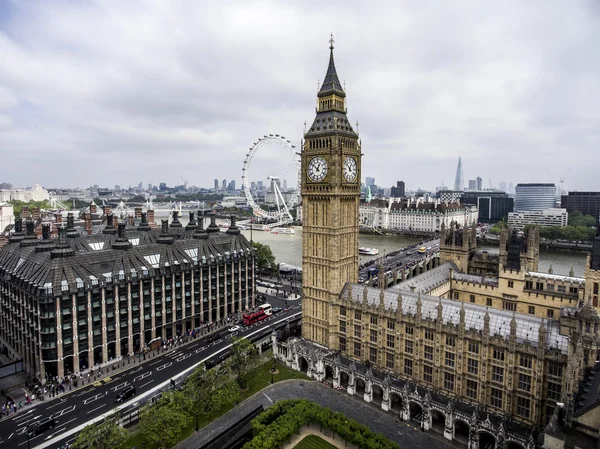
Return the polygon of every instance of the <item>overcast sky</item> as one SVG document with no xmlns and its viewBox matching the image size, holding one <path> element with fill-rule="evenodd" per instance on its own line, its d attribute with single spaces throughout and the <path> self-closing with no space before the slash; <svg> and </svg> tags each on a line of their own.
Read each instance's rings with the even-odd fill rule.
<svg viewBox="0 0 600 449">
<path fill-rule="evenodd" d="M 38 1 L 0 0 L 0 181 L 22 186 L 38 183 L 48 187 L 103 186 L 168 183 L 179 184 L 182 177 L 195 185 L 212 186 L 214 178 L 240 181 L 243 162 L 249 147 L 263 134 L 281 133 L 299 147 L 305 122 L 314 120 L 317 82 L 325 76 L 329 56 L 328 39 L 333 31 L 337 72 L 346 85 L 349 121 L 358 122 L 363 152 L 363 176 L 375 176 L 377 184 L 388 187 L 403 179 L 409 189 L 453 186 L 458 157 L 462 155 L 465 181 L 481 175 L 485 187 L 501 182 L 557 182 L 571 169 L 564 182 L 564 190 L 600 190 L 598 173 L 600 165 L 600 2 L 596 0 L 410 1 L 227 2 L 223 1 Z"/>
</svg>

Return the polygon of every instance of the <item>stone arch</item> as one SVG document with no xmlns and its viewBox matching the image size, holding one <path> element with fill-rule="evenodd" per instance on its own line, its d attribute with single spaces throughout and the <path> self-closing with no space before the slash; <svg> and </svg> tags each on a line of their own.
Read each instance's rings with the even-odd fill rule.
<svg viewBox="0 0 600 449">
<path fill-rule="evenodd" d="M 431 429 L 438 433 L 444 434 L 446 416 L 444 412 L 436 409 L 431 409 Z"/>
<path fill-rule="evenodd" d="M 379 405 L 381 404 L 383 397 L 383 388 L 379 385 L 373 383 L 372 386 L 372 402 Z"/>
<path fill-rule="evenodd" d="M 390 392 L 390 410 L 396 413 L 401 413 L 402 411 L 402 398 L 400 394 L 395 392 Z"/>
<path fill-rule="evenodd" d="M 419 423 L 420 424 L 422 420 L 423 410 L 422 405 L 417 402 L 413 401 L 409 401 L 409 419 Z"/>
<path fill-rule="evenodd" d="M 307 373 L 309 366 L 309 364 L 306 358 L 302 356 L 301 355 L 298 359 L 298 366 L 300 371 L 304 373 Z"/>
<path fill-rule="evenodd" d="M 453 440 L 455 440 L 466 445 L 468 445 L 470 431 L 470 427 L 468 423 L 464 420 L 460 419 L 456 419 L 454 422 L 453 431 Z"/>
<path fill-rule="evenodd" d="M 328 365 L 325 365 L 325 381 L 329 383 L 331 383 L 333 382 L 334 372 L 335 374 L 334 368 Z"/>
<path fill-rule="evenodd" d="M 339 375 L 340 377 L 340 386 L 346 388 L 348 387 L 349 383 L 349 375 L 348 373 L 344 371 L 340 371 Z"/>
<path fill-rule="evenodd" d="M 488 431 L 484 430 L 480 430 L 478 435 L 479 445 L 478 444 L 479 449 L 494 449 L 496 445 L 496 440 L 495 436 Z"/>
<path fill-rule="evenodd" d="M 505 449 L 526 449 L 524 445 L 522 443 L 515 441 L 506 441 Z"/>
<path fill-rule="evenodd" d="M 357 395 L 362 396 L 365 392 L 366 384 L 364 380 L 364 379 L 356 377 L 355 379 L 356 387 L 355 391 Z"/>
</svg>

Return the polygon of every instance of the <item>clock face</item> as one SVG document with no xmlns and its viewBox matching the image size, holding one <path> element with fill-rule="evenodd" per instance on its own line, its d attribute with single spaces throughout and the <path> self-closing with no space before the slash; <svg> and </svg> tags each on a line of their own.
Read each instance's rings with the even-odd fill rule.
<svg viewBox="0 0 600 449">
<path fill-rule="evenodd" d="M 349 156 L 345 158 L 343 166 L 343 174 L 346 181 L 351 182 L 355 181 L 357 177 L 357 165 L 356 160 L 352 157 Z"/>
<path fill-rule="evenodd" d="M 308 166 L 308 176 L 312 181 L 317 182 L 324 180 L 327 174 L 328 169 L 327 162 L 322 156 L 318 156 L 311 159 Z"/>
</svg>

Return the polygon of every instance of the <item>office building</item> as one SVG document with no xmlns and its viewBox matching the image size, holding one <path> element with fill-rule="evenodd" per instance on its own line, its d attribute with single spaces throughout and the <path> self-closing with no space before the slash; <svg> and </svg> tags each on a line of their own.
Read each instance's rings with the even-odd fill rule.
<svg viewBox="0 0 600 449">
<path fill-rule="evenodd" d="M 365 180 L 365 185 L 370 187 L 375 185 L 375 178 L 373 177 L 366 177 Z"/>
<path fill-rule="evenodd" d="M 507 220 L 509 213 L 513 211 L 514 199 L 504 192 L 491 190 L 478 190 L 474 191 L 464 192 L 460 198 L 460 203 L 464 205 L 472 205 L 477 206 L 479 221 L 485 223 L 495 223 L 501 220 Z"/>
<path fill-rule="evenodd" d="M 223 179 L 222 182 L 222 190 L 227 190 L 227 183 L 226 179 Z"/>
<path fill-rule="evenodd" d="M 552 183 L 529 183 L 525 184 L 521 183 L 516 185 L 516 190 L 514 206 L 514 211 L 540 211 L 546 209 L 554 208 L 556 205 L 556 186 Z"/>
<path fill-rule="evenodd" d="M 522 229 L 526 226 L 533 224 L 541 226 L 558 227 L 565 227 L 568 223 L 568 214 L 566 209 L 555 208 L 551 208 L 540 211 L 528 211 L 512 212 L 508 214 L 508 226 L 517 229 Z"/>
<path fill-rule="evenodd" d="M 219 191 L 219 181 L 218 179 L 214 179 L 214 190 L 215 192 Z"/>
<path fill-rule="evenodd" d="M 406 196 L 405 191 L 405 185 L 404 181 L 397 181 L 396 186 L 391 188 L 390 196 L 394 198 L 403 198 Z"/>
<path fill-rule="evenodd" d="M 448 203 L 458 203 L 462 197 L 464 192 L 463 191 L 449 190 L 439 190 L 436 194 L 437 198 L 439 198 L 441 202 Z"/>
<path fill-rule="evenodd" d="M 454 189 L 456 191 L 463 191 L 464 189 L 464 180 L 463 169 L 462 160 L 460 156 L 458 161 L 455 178 Z"/>
<path fill-rule="evenodd" d="M 62 378 L 68 371 L 75 372 L 141 352 L 152 340 L 170 338 L 253 306 L 255 255 L 250 243 L 240 232 L 233 219 L 227 233 L 221 233 L 213 218 L 207 230 L 190 213 L 190 223 L 183 228 L 174 212 L 173 227 L 163 220 L 161 229 L 152 230 L 142 213 L 139 227 L 126 227 L 124 222 L 114 226 L 112 214 L 107 216 L 106 226 L 101 233 L 83 236 L 75 229 L 73 216 L 69 214 L 66 228 L 61 228 L 56 239 L 50 238 L 50 226 L 43 224 L 41 240 L 34 234 L 34 221 L 27 221 L 25 233 L 22 220 L 17 220 L 14 233 L 5 247 L 0 250 L 0 340 L 23 359 L 26 371 L 40 379 L 50 375 Z"/>
<path fill-rule="evenodd" d="M 565 208 L 569 212 L 578 211 L 585 215 L 590 215 L 594 217 L 598 220 L 600 217 L 600 192 L 584 192 L 572 191 L 565 195 L 561 195 L 561 208 Z"/>
<path fill-rule="evenodd" d="M 235 191 L 235 180 L 231 180 L 228 185 L 227 188 L 228 191 Z"/>
<path fill-rule="evenodd" d="M 469 180 L 468 183 L 468 190 L 477 190 L 477 180 Z"/>
<path fill-rule="evenodd" d="M 483 188 L 483 181 L 481 177 L 477 177 L 476 180 L 476 189 L 478 190 L 482 190 Z"/>
</svg>

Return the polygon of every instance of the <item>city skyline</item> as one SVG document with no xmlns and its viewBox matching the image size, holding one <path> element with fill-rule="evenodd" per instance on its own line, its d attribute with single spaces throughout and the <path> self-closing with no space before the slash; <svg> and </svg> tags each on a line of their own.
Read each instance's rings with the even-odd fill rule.
<svg viewBox="0 0 600 449">
<path fill-rule="evenodd" d="M 239 185 L 245 152 L 260 135 L 279 132 L 298 147 L 318 84 L 313 74 L 322 72 L 320 55 L 332 31 L 349 95 L 349 116 L 356 121 L 365 152 L 362 173 L 376 177 L 379 185 L 389 187 L 401 178 L 413 189 L 453 184 L 457 157 L 462 156 L 466 180 L 481 176 L 484 187 L 502 182 L 558 182 L 571 166 L 564 190 L 597 190 L 592 165 L 574 162 L 592 158 L 598 141 L 598 118 L 594 106 L 600 94 L 593 76 L 598 70 L 598 59 L 587 57 L 600 32 L 594 24 L 599 10 L 586 2 L 484 5 L 469 1 L 429 10 L 421 6 L 347 3 L 348 14 L 331 28 L 301 35 L 314 8 L 283 4 L 216 5 L 197 7 L 175 3 L 145 5 L 143 16 L 133 4 L 16 3 L 7 1 L 0 14 L 0 49 L 8 62 L 0 67 L 0 130 L 4 159 L 0 181 L 20 187 L 37 183 L 48 187 L 152 183 L 181 184 L 181 176 L 192 185 L 211 187 L 215 173 Z M 339 14 L 335 5 L 320 5 L 320 14 Z"/>
</svg>

